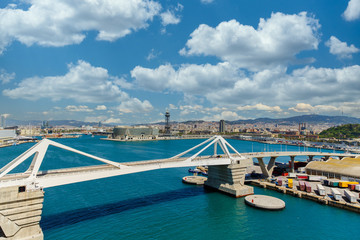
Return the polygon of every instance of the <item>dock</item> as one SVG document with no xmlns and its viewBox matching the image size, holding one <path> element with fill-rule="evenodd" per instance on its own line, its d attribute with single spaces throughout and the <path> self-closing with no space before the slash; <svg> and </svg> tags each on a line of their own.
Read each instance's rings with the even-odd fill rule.
<svg viewBox="0 0 360 240">
<path fill-rule="evenodd" d="M 329 196 L 330 192 L 329 187 L 326 191 L 326 196 L 321 196 L 315 193 L 314 191 L 309 193 L 305 191 L 298 190 L 296 183 L 293 188 L 289 188 L 284 186 L 279 186 L 275 184 L 266 181 L 258 180 L 247 180 L 246 183 L 253 186 L 260 187 L 273 190 L 278 192 L 296 197 L 311 200 L 322 204 L 331 206 L 344 209 L 355 212 L 360 213 L 360 204 L 358 200 L 356 203 L 351 203 L 347 201 L 343 196 L 339 202 Z M 312 183 L 315 184 L 317 183 Z"/>
</svg>

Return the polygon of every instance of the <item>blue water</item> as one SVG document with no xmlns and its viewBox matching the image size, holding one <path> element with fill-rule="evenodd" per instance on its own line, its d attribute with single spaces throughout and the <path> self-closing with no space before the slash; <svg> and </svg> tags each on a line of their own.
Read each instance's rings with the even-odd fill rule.
<svg viewBox="0 0 360 240">
<path fill-rule="evenodd" d="M 347 239 L 357 237 L 360 215 L 352 212 L 318 204 L 312 201 L 297 198 L 261 188 L 255 188 L 255 193 L 270 195 L 280 198 L 286 202 L 286 208 L 282 211 L 263 211 L 246 206 L 243 199 L 236 199 L 217 192 L 206 191 L 201 187 L 185 185 L 180 179 L 187 174 L 187 168 L 159 170 L 115 177 L 45 189 L 45 197 L 41 225 L 46 239 L 108 239 L 264 239 Z M 56 141 L 83 151 L 111 160 L 123 162 L 171 157 L 205 140 L 185 140 L 138 142 L 115 142 L 103 141 L 96 137 L 84 136 L 78 139 L 57 139 Z M 90 159 L 50 146 L 41 168 L 41 170 L 99 164 L 94 160 Z M 285 146 L 275 145 L 266 146 L 260 143 L 232 140 L 228 140 L 239 152 L 264 151 L 265 147 L 271 151 L 285 150 Z M 4 165 L 30 147 L 31 143 L 0 149 L 0 166 Z M 286 151 L 298 151 L 299 147 L 287 146 Z M 28 165 L 26 163 L 18 167 L 18 171 L 24 171 Z M 290 158 L 278 158 L 285 163 Z"/>
</svg>

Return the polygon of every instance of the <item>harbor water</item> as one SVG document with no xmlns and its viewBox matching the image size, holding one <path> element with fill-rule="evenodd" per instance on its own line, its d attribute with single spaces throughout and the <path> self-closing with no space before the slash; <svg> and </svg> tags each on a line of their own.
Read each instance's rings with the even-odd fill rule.
<svg viewBox="0 0 360 240">
<path fill-rule="evenodd" d="M 360 220 L 359 214 L 301 199 L 269 190 L 255 187 L 255 193 L 277 197 L 286 202 L 286 208 L 281 211 L 266 211 L 253 208 L 246 205 L 243 198 L 236 199 L 220 193 L 204 190 L 202 186 L 187 185 L 181 182 L 182 177 L 188 175 L 187 168 L 176 168 L 151 171 L 61 186 L 45 189 L 45 194 L 41 225 L 46 239 L 57 240 L 102 239 L 106 240 L 127 239 L 254 239 L 350 239 L 358 235 Z M 111 160 L 121 162 L 168 158 L 188 149 L 205 140 L 203 139 L 133 142 L 120 142 L 104 141 L 97 137 L 84 136 L 74 139 L 56 139 L 56 141 L 82 151 Z M 101 164 L 95 160 L 91 159 L 50 146 L 44 160 L 41 170 L 83 166 Z M 239 152 L 288 151 L 319 151 L 319 149 L 306 149 L 302 147 L 279 145 L 266 145 L 262 143 L 233 140 L 228 140 Z M 0 149 L 0 166 L 4 165 L 32 146 L 34 144 L 30 143 Z M 26 170 L 31 158 L 17 168 L 18 172 Z M 290 159 L 284 157 L 276 160 L 286 162 Z"/>
</svg>

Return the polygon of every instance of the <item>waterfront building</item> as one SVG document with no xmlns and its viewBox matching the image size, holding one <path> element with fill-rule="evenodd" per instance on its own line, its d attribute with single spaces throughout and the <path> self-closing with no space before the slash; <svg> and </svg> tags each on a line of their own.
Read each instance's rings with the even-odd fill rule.
<svg viewBox="0 0 360 240">
<path fill-rule="evenodd" d="M 123 140 L 146 140 L 157 139 L 159 134 L 159 129 L 150 127 L 115 127 L 113 130 L 112 138 L 114 139 Z"/>
<path fill-rule="evenodd" d="M 219 125 L 219 132 L 221 133 L 225 133 L 225 121 L 224 120 L 220 120 Z"/>
<path fill-rule="evenodd" d="M 318 175 L 325 176 L 329 178 L 335 178 L 345 180 L 360 181 L 360 156 L 355 158 L 347 157 L 340 160 L 331 158 L 325 162 L 321 161 L 313 161 L 307 164 L 306 169 L 306 173 L 312 175 Z"/>
<path fill-rule="evenodd" d="M 16 141 L 17 134 L 15 129 L 3 129 L 1 130 L 0 131 L 0 147 L 2 146 L 6 146 L 14 144 Z"/>
</svg>

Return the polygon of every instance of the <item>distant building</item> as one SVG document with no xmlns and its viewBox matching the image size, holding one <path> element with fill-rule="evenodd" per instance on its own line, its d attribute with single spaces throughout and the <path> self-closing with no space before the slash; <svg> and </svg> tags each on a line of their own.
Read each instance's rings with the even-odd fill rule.
<svg viewBox="0 0 360 240">
<path fill-rule="evenodd" d="M 219 133 L 225 133 L 225 120 L 220 120 L 219 125 Z"/>
<path fill-rule="evenodd" d="M 170 122 L 169 124 L 170 120 L 170 113 L 167 111 L 166 110 L 165 117 L 165 135 L 171 135 L 170 128 Z"/>
<path fill-rule="evenodd" d="M 5 146 L 14 144 L 16 141 L 17 134 L 15 129 L 8 129 L 4 130 L 0 130 L 0 146 Z"/>
<path fill-rule="evenodd" d="M 114 139 L 123 140 L 146 140 L 157 139 L 159 134 L 159 129 L 155 128 L 147 127 L 115 127 L 113 130 L 112 138 Z"/>
</svg>

